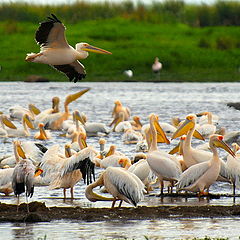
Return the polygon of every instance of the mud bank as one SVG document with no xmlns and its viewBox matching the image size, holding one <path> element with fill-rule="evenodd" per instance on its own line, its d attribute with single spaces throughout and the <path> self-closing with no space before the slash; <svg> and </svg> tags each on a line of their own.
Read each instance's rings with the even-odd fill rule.
<svg viewBox="0 0 240 240">
<path fill-rule="evenodd" d="M 28 214 L 26 204 L 24 203 L 19 206 L 18 213 L 17 211 L 16 205 L 6 204 L 0 203 L 0 222 L 42 222 L 65 219 L 70 220 L 91 221 L 130 220 L 145 220 L 167 218 L 167 219 L 180 218 L 198 218 L 231 217 L 240 216 L 240 205 L 226 206 L 166 206 L 152 207 L 140 206 L 136 208 L 132 207 L 126 207 L 110 209 L 111 208 L 92 208 L 70 207 L 46 207 L 44 203 L 38 202 L 32 202 L 28 204 L 30 212 Z"/>
</svg>

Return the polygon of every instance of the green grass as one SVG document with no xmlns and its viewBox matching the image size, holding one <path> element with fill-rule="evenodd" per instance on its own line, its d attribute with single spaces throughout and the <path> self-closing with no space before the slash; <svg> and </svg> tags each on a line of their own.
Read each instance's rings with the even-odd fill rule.
<svg viewBox="0 0 240 240">
<path fill-rule="evenodd" d="M 125 69 L 132 69 L 134 73 L 134 77 L 130 81 L 159 81 L 151 72 L 151 66 L 155 57 L 158 56 L 163 65 L 163 69 L 161 73 L 161 81 L 240 81 L 239 65 L 240 45 L 240 34 L 239 27 L 233 26 L 216 26 L 201 28 L 196 28 L 183 24 L 163 24 L 132 20 L 121 17 L 116 18 L 82 21 L 76 24 L 64 23 L 67 27 L 66 34 L 69 44 L 74 46 L 78 42 L 86 42 L 110 51 L 114 54 L 112 55 L 103 55 L 91 53 L 88 58 L 82 61 L 86 68 L 87 74 L 85 81 L 129 81 L 122 73 Z M 39 25 L 28 22 L 5 21 L 0 23 L 0 34 L 5 37 L 0 38 L 1 49 L 0 56 L 0 63 L 1 67 L 0 76 L 0 81 L 20 81 L 25 80 L 28 76 L 33 74 L 42 76 L 54 81 L 67 81 L 67 78 L 47 65 L 25 62 L 26 53 L 39 51 L 39 47 L 34 40 L 35 31 Z"/>
</svg>

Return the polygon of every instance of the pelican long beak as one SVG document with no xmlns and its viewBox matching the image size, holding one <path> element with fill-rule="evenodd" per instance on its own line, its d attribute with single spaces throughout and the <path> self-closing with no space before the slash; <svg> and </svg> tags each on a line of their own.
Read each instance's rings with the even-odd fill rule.
<svg viewBox="0 0 240 240">
<path fill-rule="evenodd" d="M 204 137 L 195 129 L 194 133 L 193 134 L 194 137 L 201 140 L 205 141 Z"/>
<path fill-rule="evenodd" d="M 154 125 L 157 132 L 157 142 L 159 143 L 163 143 L 170 144 L 170 142 L 167 138 L 165 133 L 157 120 L 155 118 L 154 123 Z"/>
<path fill-rule="evenodd" d="M 81 49 L 85 51 L 92 52 L 102 54 L 113 54 L 110 52 L 105 50 L 91 45 L 88 45 L 83 48 Z"/>
<path fill-rule="evenodd" d="M 30 111 L 32 112 L 36 115 L 37 115 L 41 112 L 35 105 L 31 104 L 28 105 L 30 106 L 28 106 Z"/>
<path fill-rule="evenodd" d="M 85 190 L 85 195 L 88 200 L 92 202 L 101 201 L 112 201 L 116 200 L 114 198 L 110 198 L 99 195 L 92 191 L 92 187 L 91 184 L 87 186 Z"/>
<path fill-rule="evenodd" d="M 21 158 L 26 159 L 27 158 L 24 151 L 23 150 L 20 144 L 17 144 L 17 152 L 18 154 Z"/>
<path fill-rule="evenodd" d="M 216 147 L 224 149 L 226 151 L 234 157 L 236 156 L 235 154 L 231 149 L 223 140 L 223 136 L 220 135 L 215 141 L 214 139 L 214 144 Z"/>
<path fill-rule="evenodd" d="M 178 146 L 175 146 L 171 151 L 170 149 L 169 154 L 173 155 L 174 154 L 179 152 L 180 148 L 180 142 L 176 145 Z"/>
<path fill-rule="evenodd" d="M 17 127 L 11 122 L 13 121 L 11 121 L 5 116 L 2 118 L 2 122 L 8 127 L 13 129 L 17 129 Z"/>
<path fill-rule="evenodd" d="M 192 129 L 194 127 L 194 123 L 191 121 L 187 119 L 178 127 L 178 128 L 173 135 L 172 138 L 173 139 L 180 137 L 183 135 L 186 135 L 190 129 Z"/>
<path fill-rule="evenodd" d="M 74 101 L 84 94 L 85 93 L 89 91 L 90 89 L 91 88 L 87 88 L 83 90 L 74 94 L 68 95 L 65 100 L 65 105 L 67 105 Z"/>
<path fill-rule="evenodd" d="M 28 115 L 25 115 L 23 116 L 24 120 L 29 128 L 34 129 L 34 126 Z"/>
</svg>

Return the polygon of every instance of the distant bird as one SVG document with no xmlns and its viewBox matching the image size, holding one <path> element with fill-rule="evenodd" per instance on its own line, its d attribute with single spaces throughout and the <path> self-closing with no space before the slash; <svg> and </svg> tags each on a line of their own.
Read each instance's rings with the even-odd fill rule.
<svg viewBox="0 0 240 240">
<path fill-rule="evenodd" d="M 130 78 L 133 77 L 133 71 L 131 70 L 126 70 L 122 73 L 124 73 L 124 75 Z"/>
<path fill-rule="evenodd" d="M 153 65 L 152 66 L 152 71 L 155 73 L 159 73 L 162 68 L 162 63 L 159 62 L 159 58 L 157 57 L 156 57 Z"/>
<path fill-rule="evenodd" d="M 140 179 L 134 174 L 124 169 L 117 167 L 108 167 L 100 176 L 95 182 L 91 184 L 86 187 L 85 194 L 88 200 L 92 202 L 101 201 L 112 201 L 112 208 L 114 207 L 116 200 L 120 200 L 119 208 L 123 202 L 124 201 L 135 206 L 136 207 L 138 202 L 142 201 L 144 197 L 143 193 L 145 192 L 144 185 Z M 107 198 L 97 194 L 91 191 L 98 186 L 104 186 L 109 193 L 113 195 L 113 198 Z"/>
<path fill-rule="evenodd" d="M 37 53 L 31 53 L 26 56 L 25 60 L 29 62 L 33 62 L 47 64 L 64 73 L 68 77 L 70 81 L 76 82 L 86 77 L 86 72 L 84 67 L 78 60 L 86 59 L 88 56 L 88 52 L 92 52 L 104 54 L 111 54 L 111 52 L 92 46 L 87 43 L 76 43 L 75 49 L 69 45 L 65 37 L 65 27 L 61 21 L 52 13 L 50 18 L 49 16 L 46 21 L 41 23 L 39 27 L 36 32 L 35 37 L 36 42 L 40 45 L 40 52 L 36 54 Z"/>
</svg>

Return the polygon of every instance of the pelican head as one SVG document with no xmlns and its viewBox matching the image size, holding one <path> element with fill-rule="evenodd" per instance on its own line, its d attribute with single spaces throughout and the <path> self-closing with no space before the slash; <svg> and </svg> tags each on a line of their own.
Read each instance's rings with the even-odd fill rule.
<svg viewBox="0 0 240 240">
<path fill-rule="evenodd" d="M 224 149 L 226 151 L 234 157 L 235 157 L 235 154 L 230 148 L 223 140 L 223 136 L 222 135 L 214 134 L 210 136 L 209 146 L 212 147 L 210 146 L 215 146 L 215 147 Z"/>
<path fill-rule="evenodd" d="M 87 43 L 77 43 L 75 47 L 77 51 L 81 53 L 82 54 L 82 58 L 86 58 L 88 56 L 88 52 L 92 52 L 102 54 L 113 54 L 110 52 L 105 50 L 91 45 Z"/>
</svg>

